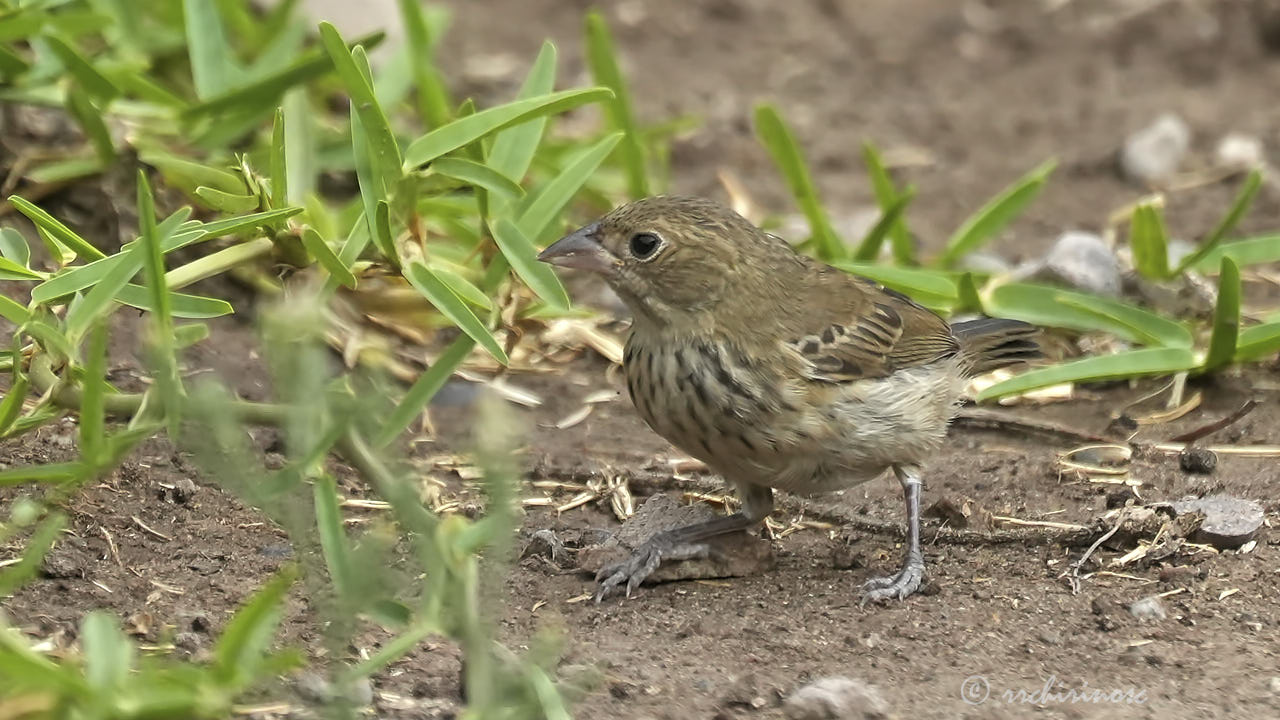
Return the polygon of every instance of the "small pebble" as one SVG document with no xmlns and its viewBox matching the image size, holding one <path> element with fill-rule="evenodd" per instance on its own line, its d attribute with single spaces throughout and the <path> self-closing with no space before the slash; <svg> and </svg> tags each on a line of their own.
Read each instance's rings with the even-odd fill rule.
<svg viewBox="0 0 1280 720">
<path fill-rule="evenodd" d="M 1255 136 L 1239 133 L 1232 133 L 1222 138 L 1215 151 L 1215 157 L 1218 164 L 1225 167 L 1246 170 L 1260 167 L 1265 164 L 1265 150 L 1262 140 Z"/>
<path fill-rule="evenodd" d="M 1152 595 L 1136 601 L 1129 606 L 1129 612 L 1136 618 L 1143 621 L 1162 620 L 1167 619 L 1167 612 L 1164 606 L 1163 602 L 1159 596 Z"/>
<path fill-rule="evenodd" d="M 784 703 L 784 714 L 791 720 L 876 720 L 890 717 L 888 705 L 876 688 L 861 681 L 841 676 L 833 676 L 819 679 L 796 691 Z"/>
<path fill-rule="evenodd" d="M 1270 678 L 1269 684 L 1269 688 L 1271 692 L 1275 694 L 1280 695 L 1280 676 L 1274 676 Z"/>
<path fill-rule="evenodd" d="M 187 652 L 193 653 L 200 649 L 203 643 L 201 636 L 197 633 L 193 632 L 179 632 L 174 637 L 174 646 Z"/>
<path fill-rule="evenodd" d="M 1155 184 L 1168 179 L 1176 173 L 1190 145 L 1191 131 L 1186 122 L 1174 113 L 1165 113 L 1157 118 L 1152 124 L 1131 134 L 1126 140 L 1120 154 L 1120 168 L 1126 178 L 1144 184 Z"/>
<path fill-rule="evenodd" d="M 1103 238 L 1095 233 L 1080 231 L 1068 231 L 1060 236 L 1042 262 L 1030 264 L 1019 269 L 1014 275 L 1059 283 L 1069 287 L 1111 297 L 1118 296 L 1121 290 L 1121 270 L 1119 262 Z"/>
<path fill-rule="evenodd" d="M 174 502 L 185 505 L 193 499 L 197 491 L 197 487 L 193 481 L 187 477 L 180 477 L 174 483 L 172 494 Z"/>
<path fill-rule="evenodd" d="M 1205 448 L 1188 446 L 1179 454 L 1179 463 L 1182 470 L 1189 473 L 1204 474 L 1210 474 L 1215 470 L 1218 460 L 1216 453 Z"/>
</svg>

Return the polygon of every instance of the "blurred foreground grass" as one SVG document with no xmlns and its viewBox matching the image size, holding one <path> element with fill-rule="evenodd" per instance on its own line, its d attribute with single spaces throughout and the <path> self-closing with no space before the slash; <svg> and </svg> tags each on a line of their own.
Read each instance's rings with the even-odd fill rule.
<svg viewBox="0 0 1280 720">
<path fill-rule="evenodd" d="M 455 98 L 433 58 L 449 15 L 411 0 L 399 4 L 408 42 L 375 72 L 366 56 L 381 36 L 347 39 L 328 23 L 311 28 L 287 1 L 262 14 L 246 0 L 52 0 L 27 4 L 0 0 L 0 102 L 65 110 L 82 136 L 17 159 L 10 171 L 7 206 L 31 220 L 45 257 L 40 260 L 17 229 L 0 228 L 0 276 L 30 293 L 0 297 L 0 313 L 15 329 L 0 364 L 12 377 L 0 409 L 0 437 L 15 437 L 74 412 L 80 421 L 77 459 L 0 471 L 0 485 L 25 485 L 28 494 L 11 503 L 0 539 L 25 538 L 24 556 L 0 571 L 0 596 L 28 581 L 67 520 L 56 503 L 115 467 L 141 441 L 159 432 L 195 456 L 207 475 L 286 530 L 300 561 L 261 588 L 229 623 L 207 664 L 141 655 L 113 618 L 95 611 L 82 621 L 79 657 L 47 658 L 11 628 L 0 633 L 0 717 L 224 717 L 244 693 L 305 663 L 301 653 L 272 651 L 285 596 L 296 582 L 321 601 L 314 622 L 341 663 L 329 669 L 335 716 L 356 713 L 356 685 L 434 635 L 457 641 L 465 656 L 466 718 L 569 717 L 565 698 L 590 682 L 589 676 L 556 677 L 556 638 L 545 637 L 523 658 L 493 642 L 494 598 L 514 528 L 517 469 L 511 457 L 518 430 L 496 400 L 482 402 L 475 462 L 484 471 L 487 513 L 476 521 L 430 511 L 396 455 L 397 442 L 462 363 L 481 357 L 506 365 L 526 325 L 574 314 L 558 277 L 534 255 L 564 230 L 571 207 L 585 216 L 665 188 L 668 141 L 687 121 L 644 127 L 636 118 L 608 27 L 597 13 L 586 17 L 583 45 L 596 87 L 557 89 L 558 52 L 548 43 L 531 62 L 517 98 L 489 108 Z M 1076 332 L 1105 332 L 1127 343 L 1125 350 L 1030 371 L 984 390 L 984 399 L 1066 382 L 1212 372 L 1280 350 L 1280 317 L 1247 325 L 1241 311 L 1240 266 L 1280 260 L 1280 236 L 1231 237 L 1262 183 L 1259 173 L 1248 174 L 1233 205 L 1186 259 L 1172 263 L 1159 198 L 1130 208 L 1128 236 L 1137 272 L 1151 282 L 1171 282 L 1188 273 L 1217 273 L 1217 303 L 1211 321 L 1168 317 L 1128 302 L 962 269 L 961 261 L 1013 222 L 1052 177 L 1053 161 L 1033 168 L 960 224 L 935 259 L 918 258 L 908 211 L 917 191 L 899 186 L 870 142 L 862 153 L 882 217 L 861 239 L 837 236 L 792 131 L 776 108 L 762 104 L 755 113 L 756 129 L 809 224 L 800 248 L 845 269 L 867 275 L 947 314 L 983 312 Z M 205 320 L 233 312 L 226 299 L 180 292 L 195 282 L 230 272 L 260 290 L 262 340 L 273 383 L 272 402 L 246 403 L 214 384 L 191 384 L 180 373 L 179 353 L 211 336 Z M 354 352 L 354 370 L 333 372 L 325 357 L 336 333 L 332 309 L 339 298 L 374 304 L 393 296 L 409 309 L 388 317 L 403 333 L 421 338 L 432 361 L 403 394 L 379 384 L 379 354 Z M 39 206 L 46 197 L 114 170 L 137 166 L 137 238 L 116 250 L 103 238 L 85 238 Z M 106 351 L 111 314 L 125 306 L 146 310 L 146 392 L 124 394 L 106 382 Z M 355 469 L 395 518 L 353 537 L 347 532 L 327 458 L 335 453 Z M 280 427 L 288 461 L 280 470 L 265 472 L 243 429 L 252 423 Z M 373 658 L 347 658 L 350 637 L 371 622 L 396 634 Z M 572 137 L 550 132 L 557 116 L 592 106 L 601 108 L 599 129 Z M 191 203 L 158 215 L 152 184 Z M 350 193 L 321 191 L 323 177 L 355 177 Z M 410 568 L 394 571 L 397 546 L 408 545 Z"/>
</svg>

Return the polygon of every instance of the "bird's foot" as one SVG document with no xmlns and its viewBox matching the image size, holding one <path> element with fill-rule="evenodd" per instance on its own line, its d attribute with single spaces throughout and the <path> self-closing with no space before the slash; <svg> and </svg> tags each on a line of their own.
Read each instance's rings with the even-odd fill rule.
<svg viewBox="0 0 1280 720">
<path fill-rule="evenodd" d="M 914 559 L 908 561 L 895 577 L 879 577 L 868 580 L 861 587 L 861 605 L 865 606 L 869 602 L 876 602 L 894 599 L 904 599 L 918 590 L 923 582 L 924 574 L 924 568 L 923 561 Z"/>
<path fill-rule="evenodd" d="M 672 538 L 666 533 L 659 533 L 642 544 L 624 561 L 606 566 L 597 573 L 596 578 L 599 586 L 594 598 L 597 604 L 617 588 L 625 583 L 625 594 L 628 598 L 638 586 L 666 560 L 684 560 L 705 558 L 711 555 L 710 546 L 704 542 L 682 542 Z"/>
</svg>

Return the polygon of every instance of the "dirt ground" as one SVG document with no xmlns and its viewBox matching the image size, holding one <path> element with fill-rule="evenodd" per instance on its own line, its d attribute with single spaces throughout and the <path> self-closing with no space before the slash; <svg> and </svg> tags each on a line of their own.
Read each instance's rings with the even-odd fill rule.
<svg viewBox="0 0 1280 720">
<path fill-rule="evenodd" d="M 1196 133 L 1190 166 L 1207 163 L 1217 140 L 1233 130 L 1280 142 L 1280 118 L 1270 91 L 1280 80 L 1280 17 L 1267 2 L 1059 2 L 946 3 L 915 0 L 769 2 L 765 0 L 605 3 L 645 119 L 692 113 L 706 122 L 673 148 L 674 190 L 722 196 L 715 173 L 730 169 L 770 210 L 789 211 L 785 194 L 749 126 L 752 105 L 766 98 L 782 106 L 809 152 L 822 194 L 839 217 L 871 202 L 858 147 L 867 138 L 887 149 L 919 148 L 930 161 L 901 173 L 920 188 L 910 217 L 925 246 L 935 247 L 964 216 L 1013 178 L 1052 155 L 1064 161 L 1039 202 L 994 247 L 1011 259 L 1035 256 L 1064 228 L 1099 228 L 1109 212 L 1144 192 L 1116 178 L 1112 157 L 1123 136 L 1167 110 L 1182 114 Z M 899 537 L 863 529 L 801 530 L 774 542 L 777 568 L 747 578 L 645 586 L 629 601 L 580 602 L 590 582 L 530 558 L 506 580 L 502 639 L 518 648 L 541 626 L 562 626 L 569 636 L 565 665 L 597 664 L 607 680 L 575 707 L 581 718 L 780 718 L 783 697 L 816 678 L 840 674 L 873 684 L 900 718 L 1280 718 L 1280 536 L 1265 528 L 1253 552 L 1183 555 L 1087 578 L 1076 594 L 1061 576 L 1086 548 L 1052 543 L 957 542 L 934 536 L 938 520 L 925 528 L 929 590 L 901 603 L 861 609 L 855 590 L 864 579 L 896 567 Z M 100 606 L 118 612 L 146 639 L 183 632 L 186 652 L 200 652 L 244 597 L 292 553 L 280 531 L 197 475 L 189 461 L 158 440 L 138 451 L 119 471 L 69 502 L 72 527 L 36 581 L 2 604 L 12 621 L 36 637 L 72 634 L 83 612 Z M 620 389 L 599 357 L 586 353 L 557 373 L 515 377 L 547 400 L 528 415 L 530 478 L 577 479 L 606 472 L 633 477 L 636 494 L 703 488 L 708 480 L 668 480 L 667 461 L 676 452 L 643 426 L 623 396 L 565 430 L 553 427 L 599 389 Z M 1082 482 L 1060 471 L 1054 456 L 1077 442 L 960 426 L 926 475 L 926 502 L 967 497 L 996 515 L 1068 523 L 1090 523 L 1114 503 L 1116 486 Z M 466 90 L 483 99 L 506 97 L 545 36 L 556 39 L 574 78 L 582 74 L 578 40 L 585 3 L 554 0 L 458 0 L 442 60 Z M 1149 451 L 1136 457 L 1130 472 L 1146 502 L 1221 492 L 1261 501 L 1272 526 L 1280 515 L 1280 463 L 1224 455 L 1213 475 L 1184 474 L 1174 456 Z M 1251 397 L 1260 407 L 1209 443 L 1280 444 L 1275 363 L 1197 384 L 1205 403 L 1173 423 L 1141 427 L 1137 441 L 1161 441 L 1230 413 Z M 447 717 L 460 697 L 458 653 L 435 642 L 397 663 L 374 681 L 380 717 Z M 188 365 L 213 368 L 246 398 L 266 397 L 265 375 L 242 360 L 255 346 L 249 322 L 232 318 L 215 323 L 215 337 L 197 346 Z M 1020 415 L 1103 434 L 1115 412 L 1159 386 L 1149 382 L 1085 389 L 1074 402 L 1013 408 Z M 901 522 L 897 484 L 884 478 L 841 494 L 785 503 L 774 518 L 781 523 L 841 514 Z M 1168 204 L 1172 234 L 1192 239 L 1215 224 L 1233 189 L 1219 183 L 1172 194 Z M 73 453 L 74 427 L 69 421 L 0 445 L 0 461 L 12 465 L 61 459 Z M 1034 692 L 1053 679 L 1072 689 L 1143 692 L 1141 704 L 1008 703 L 1003 691 Z M 560 514 L 533 508 L 523 532 L 550 527 L 568 539 L 585 528 L 617 526 L 607 508 L 588 506 Z M 432 411 L 441 435 L 423 454 L 456 450 L 468 414 L 463 391 Z M 113 336 L 113 380 L 129 388 L 137 321 L 123 317 Z M 305 601 L 296 598 L 284 631 L 285 640 L 317 651 Z M 1244 228 L 1280 228 L 1280 193 L 1267 186 Z M 1144 596 L 1181 590 L 1164 598 L 1167 618 L 1141 621 L 1126 606 Z M 198 481 L 191 498 L 166 489 L 185 476 Z M 46 201 L 53 213 L 78 200 L 69 191 Z"/>
</svg>

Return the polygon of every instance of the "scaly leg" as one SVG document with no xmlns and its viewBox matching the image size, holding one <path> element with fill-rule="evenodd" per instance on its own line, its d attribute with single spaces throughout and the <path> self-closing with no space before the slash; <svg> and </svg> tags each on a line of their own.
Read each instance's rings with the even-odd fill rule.
<svg viewBox="0 0 1280 720">
<path fill-rule="evenodd" d="M 738 493 L 743 503 L 742 511 L 733 514 L 657 533 L 639 546 L 627 560 L 600 569 L 596 577 L 599 587 L 595 597 L 597 604 L 613 590 L 624 583 L 627 598 L 665 560 L 682 560 L 707 557 L 711 552 L 710 547 L 705 541 L 711 538 L 745 529 L 759 523 L 773 511 L 772 489 L 758 486 L 738 486 Z"/>
<path fill-rule="evenodd" d="M 920 499 L 921 483 L 919 467 L 894 465 L 893 470 L 903 489 L 907 518 L 907 543 L 906 554 L 902 567 L 896 576 L 874 578 L 861 585 L 862 605 L 870 601 L 878 601 L 892 599 L 903 599 L 917 591 L 922 583 L 924 575 L 923 557 L 920 548 Z"/>
</svg>

